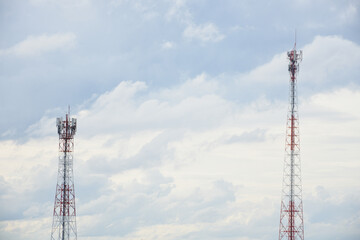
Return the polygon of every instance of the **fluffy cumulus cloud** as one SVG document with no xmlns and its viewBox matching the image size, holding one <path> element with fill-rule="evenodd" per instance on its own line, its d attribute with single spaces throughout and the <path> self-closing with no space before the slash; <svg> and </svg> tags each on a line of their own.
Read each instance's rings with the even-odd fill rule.
<svg viewBox="0 0 360 240">
<path fill-rule="evenodd" d="M 277 236 L 278 231 L 281 179 L 287 103 L 285 90 L 283 98 L 277 99 L 265 95 L 257 97 L 245 104 L 239 104 L 234 97 L 229 97 L 236 87 L 243 91 L 246 84 L 255 87 L 273 75 L 274 82 L 281 81 L 286 85 L 288 77 L 286 71 L 286 55 L 280 52 L 272 60 L 246 73 L 233 75 L 225 85 L 222 76 L 211 76 L 205 72 L 173 86 L 154 89 L 143 81 L 122 81 L 112 89 L 103 93 L 80 107 L 74 114 L 78 121 L 78 132 L 75 138 L 75 183 L 77 202 L 78 237 L 82 239 L 112 239 L 120 240 L 151 239 L 155 240 L 182 239 L 272 239 Z M 355 239 L 359 238 L 360 212 L 359 176 L 360 166 L 358 159 L 359 153 L 360 111 L 355 106 L 360 105 L 360 90 L 358 82 L 351 80 L 343 82 L 336 80 L 333 73 L 338 72 L 317 58 L 345 62 L 347 71 L 357 75 L 359 71 L 356 63 L 359 57 L 359 46 L 340 37 L 318 37 L 303 48 L 306 53 L 299 77 L 299 88 L 311 80 L 307 71 L 313 70 L 330 77 L 313 81 L 331 81 L 342 87 L 329 87 L 320 92 L 310 92 L 300 100 L 304 200 L 306 235 L 314 239 L 340 238 Z M 57 140 L 54 118 L 46 115 L 27 129 L 27 138 L 20 140 L 2 140 L 0 146 L 0 239 L 45 239 L 49 237 L 51 226 L 51 217 L 57 170 Z M 340 46 L 351 54 L 324 50 L 321 46 Z M 269 91 L 282 84 L 278 83 L 266 89 Z"/>
</svg>

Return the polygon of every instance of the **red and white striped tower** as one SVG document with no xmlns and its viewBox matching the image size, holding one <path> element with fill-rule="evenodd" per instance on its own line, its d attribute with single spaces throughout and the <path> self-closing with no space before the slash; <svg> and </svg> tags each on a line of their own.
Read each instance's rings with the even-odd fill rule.
<svg viewBox="0 0 360 240">
<path fill-rule="evenodd" d="M 296 51 L 296 42 L 293 49 L 287 53 L 289 61 L 288 70 L 290 74 L 290 81 L 289 106 L 287 118 L 286 139 L 285 154 L 283 178 L 281 209 L 280 217 L 279 240 L 304 240 L 304 235 L 303 210 L 302 195 L 301 171 L 300 152 L 299 123 L 298 110 L 297 87 L 297 79 L 296 79 L 299 69 L 299 63 L 302 59 L 302 51 Z"/>
<path fill-rule="evenodd" d="M 58 174 L 55 198 L 52 227 L 51 240 L 77 240 L 76 214 L 73 168 L 74 135 L 75 135 L 77 126 L 75 117 L 71 119 L 68 113 L 64 121 L 62 118 L 57 118 L 57 125 L 59 137 L 59 159 Z"/>
</svg>

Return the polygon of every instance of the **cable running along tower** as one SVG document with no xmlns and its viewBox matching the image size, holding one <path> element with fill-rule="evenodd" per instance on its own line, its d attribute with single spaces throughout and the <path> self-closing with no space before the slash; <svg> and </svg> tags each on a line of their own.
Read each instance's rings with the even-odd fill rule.
<svg viewBox="0 0 360 240">
<path fill-rule="evenodd" d="M 56 124 L 57 126 L 59 137 L 59 157 L 58 174 L 55 198 L 52 227 L 51 240 L 77 240 L 76 214 L 73 168 L 74 135 L 75 135 L 77 126 L 75 118 L 70 119 L 70 110 L 64 121 L 62 118 L 57 118 Z"/>
<path fill-rule="evenodd" d="M 297 84 L 297 79 L 296 79 L 299 69 L 299 63 L 302 59 L 302 51 L 296 51 L 296 41 L 293 50 L 289 51 L 287 54 L 289 61 L 288 69 L 290 76 L 289 106 L 287 118 L 286 139 L 283 180 L 280 220 L 279 235 L 279 240 L 304 240 L 303 206 L 302 199 L 301 167 L 300 156 L 299 120 L 298 113 Z"/>
</svg>

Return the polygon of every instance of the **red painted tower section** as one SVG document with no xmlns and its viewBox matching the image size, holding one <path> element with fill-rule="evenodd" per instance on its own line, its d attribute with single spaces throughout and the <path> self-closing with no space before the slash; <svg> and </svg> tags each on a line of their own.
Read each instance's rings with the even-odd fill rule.
<svg viewBox="0 0 360 240">
<path fill-rule="evenodd" d="M 294 47 L 295 48 L 287 53 L 289 61 L 288 69 L 290 76 L 289 107 L 287 119 L 286 141 L 283 178 L 281 209 L 280 217 L 279 240 L 304 240 L 304 235 L 303 210 L 302 195 L 301 171 L 300 150 L 299 125 L 297 90 L 297 76 L 299 69 L 299 63 L 302 59 L 302 51 L 296 51 L 296 43 Z"/>
<path fill-rule="evenodd" d="M 54 206 L 51 240 L 76 240 L 77 238 L 76 216 L 74 183 L 73 172 L 73 161 L 74 139 L 74 134 L 75 136 L 77 126 L 75 117 L 71 119 L 67 113 L 64 121 L 62 118 L 57 118 L 57 123 L 56 121 L 59 137 L 59 157 L 58 174 Z"/>
</svg>

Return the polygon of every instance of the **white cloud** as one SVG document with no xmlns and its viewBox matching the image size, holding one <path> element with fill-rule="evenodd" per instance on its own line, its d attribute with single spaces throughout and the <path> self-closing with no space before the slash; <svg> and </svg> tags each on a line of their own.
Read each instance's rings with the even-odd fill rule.
<svg viewBox="0 0 360 240">
<path fill-rule="evenodd" d="M 191 23 L 192 19 L 192 15 L 186 5 L 186 0 L 173 0 L 175 1 L 171 1 L 171 5 L 165 16 L 167 20 L 177 19 L 179 22 L 187 24 Z"/>
<path fill-rule="evenodd" d="M 271 61 L 264 64 L 252 70 L 248 73 L 244 73 L 239 75 L 239 77 L 238 81 L 243 82 L 251 82 L 260 84 L 262 82 L 269 82 L 267 83 L 284 81 L 284 79 L 288 79 L 287 64 L 288 62 L 286 57 L 286 53 L 282 53 L 274 56 Z"/>
<path fill-rule="evenodd" d="M 166 14 L 166 19 L 170 20 L 175 19 L 187 27 L 185 29 L 183 32 L 183 37 L 189 40 L 198 40 L 204 42 L 218 42 L 224 39 L 225 35 L 221 33 L 217 26 L 214 23 L 196 24 L 190 11 L 187 6 L 187 0 L 173 0 L 171 6 Z"/>
<path fill-rule="evenodd" d="M 135 129 L 154 129 L 161 130 L 175 127 L 198 128 L 207 127 L 216 124 L 223 119 L 221 116 L 229 110 L 228 102 L 213 93 L 218 89 L 216 83 L 206 81 L 204 73 L 195 78 L 187 81 L 182 85 L 174 88 L 161 90 L 157 93 L 151 93 L 148 97 L 144 96 L 143 101 L 138 101 L 133 97 L 141 94 L 146 88 L 145 83 L 139 82 L 122 82 L 112 91 L 100 96 L 93 104 L 90 109 L 79 112 L 78 117 L 83 123 L 84 128 L 88 129 L 85 134 L 93 134 L 91 130 L 93 125 L 97 125 L 101 128 L 104 133 L 122 132 L 132 131 Z M 116 124 L 120 128 L 113 128 Z M 102 124 L 98 125 L 100 121 Z"/>
<path fill-rule="evenodd" d="M 97 97 L 88 107 L 84 107 L 76 114 L 79 126 L 75 141 L 75 180 L 79 233 L 83 239 L 155 239 L 159 240 L 176 239 L 272 239 L 278 228 L 282 165 L 287 103 L 275 101 L 262 96 L 241 107 L 236 100 L 226 98 L 222 91 L 233 86 L 225 84 L 220 77 L 211 77 L 206 74 L 201 74 L 176 86 L 154 90 L 142 82 L 121 82 L 113 89 Z M 300 97 L 300 119 L 305 217 L 307 234 L 322 239 L 317 233 L 326 230 L 333 236 L 338 236 L 337 230 L 348 229 L 347 236 L 356 236 L 359 204 L 348 204 L 358 202 L 359 196 L 353 192 L 359 189 L 359 127 L 360 115 L 359 108 L 352 107 L 360 104 L 360 87 L 356 85 L 318 92 L 306 99 Z M 55 120 L 46 116 L 27 130 L 32 138 L 24 142 L 2 141 L 0 147 L 0 212 L 3 217 L 0 234 L 8 239 L 37 239 L 33 236 L 45 236 L 49 232 L 51 208 L 55 186 L 57 166 L 57 145 Z M 269 79 L 272 64 L 275 69 L 285 68 L 281 81 L 288 80 L 285 54 L 278 54 L 270 62 L 241 77 L 245 79 Z M 333 54 L 314 47 L 314 51 L 326 58 L 332 58 Z M 321 38 L 322 44 L 332 47 L 333 38 Z M 335 54 L 337 60 L 346 61 L 347 54 Z M 327 71 L 327 66 L 319 64 L 318 72 Z M 346 41 L 334 38 L 342 46 L 348 46 Z M 315 52 L 308 55 L 309 61 L 313 61 L 311 56 L 318 56 Z M 333 210 L 330 218 L 322 213 Z M 333 208 L 345 212 L 341 216 Z M 37 215 L 37 219 L 30 219 L 32 214 Z M 348 219 L 355 219 L 351 224 L 347 224 Z M 253 86 L 259 86 L 255 80 Z M 36 224 L 41 227 L 32 228 Z M 48 206 L 41 210 L 42 205 Z"/>
<path fill-rule="evenodd" d="M 203 24 L 199 25 L 191 24 L 187 26 L 183 33 L 183 36 L 188 39 L 192 40 L 193 39 L 199 40 L 205 42 L 218 42 L 224 39 L 225 37 L 218 29 L 216 25 L 212 23 L 206 23 L 208 24 Z"/>
<path fill-rule="evenodd" d="M 300 64 L 299 81 L 304 82 L 320 84 L 324 84 L 327 82 L 357 82 L 357 79 L 360 75 L 360 70 L 357 63 L 360 62 L 360 46 L 339 36 L 316 36 L 312 43 L 306 44 L 303 48 L 297 49 L 303 51 L 303 60 Z M 275 55 L 270 62 L 268 62 L 254 69 L 248 73 L 240 74 L 237 81 L 241 82 L 268 83 L 267 84 L 284 82 L 284 79 L 288 79 L 289 77 L 287 69 L 288 61 L 286 57 L 286 52 Z"/>
<path fill-rule="evenodd" d="M 281 183 L 282 160 L 286 111 L 286 105 L 262 100 L 240 110 L 235 104 L 228 104 L 233 110 L 222 113 L 216 125 L 199 129 L 195 128 L 199 119 L 193 118 L 199 110 L 189 105 L 179 111 L 188 113 L 181 116 L 169 108 L 160 112 L 157 106 L 162 104 L 166 95 L 161 90 L 158 105 L 143 105 L 150 100 L 136 94 L 138 90 L 148 91 L 142 83 L 120 83 L 112 92 L 104 93 L 87 111 L 87 115 L 78 114 L 79 128 L 85 128 L 76 135 L 75 168 L 79 226 L 85 239 L 93 239 L 92 234 L 99 233 L 109 239 L 155 239 L 222 239 L 222 234 L 230 229 L 234 232 L 228 239 L 254 239 L 263 237 L 271 231 L 276 231 L 277 210 Z M 341 190 L 345 185 L 350 189 L 358 188 L 356 173 L 360 168 L 356 161 L 358 154 L 355 147 L 360 113 L 350 108 L 340 108 L 348 102 L 360 102 L 360 92 L 343 88 L 341 91 L 322 93 L 314 96 L 300 106 L 301 114 L 302 146 L 305 151 L 303 157 L 304 190 L 307 194 L 320 183 L 330 192 Z M 44 189 L 39 177 L 55 184 L 57 138 L 39 140 L 35 139 L 24 143 L 3 142 L 0 160 L 2 173 L 7 183 L 18 192 L 9 194 L 10 200 L 28 189 Z M 127 133 L 117 130 L 119 125 L 147 116 L 138 113 L 145 107 L 147 112 L 167 121 L 173 119 L 171 115 L 189 119 L 189 123 L 181 130 L 178 125 L 166 124 L 160 132 L 150 119 L 144 119 L 145 129 L 134 128 Z M 41 221 L 44 225 L 45 219 L 11 221 L 11 226 L 2 230 L 11 234 L 14 228 L 22 228 L 21 237 L 30 236 L 30 226 Z M 185 89 L 196 82 L 199 86 L 211 84 L 202 77 L 198 77 L 171 91 L 180 91 L 179 97 L 169 100 L 175 101 L 174 108 L 187 98 Z M 353 115 L 352 121 L 324 121 L 321 116 L 329 111 L 336 115 Z M 322 149 L 333 140 L 337 137 L 355 137 L 352 144 L 337 142 L 337 149 Z M 209 120 L 216 102 L 212 103 L 200 111 L 204 118 L 199 120 L 204 125 Z M 305 216 L 318 216 L 312 211 L 314 203 L 305 197 L 306 208 Z M 39 213 L 33 203 L 24 207 L 24 214 Z M 332 207 L 333 202 L 327 203 L 328 195 L 321 194 L 318 201 L 324 201 L 324 208 Z M 336 157 L 344 151 L 348 152 L 346 161 L 341 161 Z M 216 95 L 217 88 L 213 87 L 202 93 L 206 95 L 211 92 Z M 108 125 L 113 131 L 103 132 L 101 124 Z M 251 232 L 261 224 L 269 229 Z M 92 138 L 87 137 L 84 130 L 94 130 Z M 100 177 L 104 179 L 95 184 L 91 179 Z M 47 213 L 41 211 L 41 216 L 51 215 L 51 207 Z M 337 134 L 329 136 L 328 129 L 333 129 Z M 43 235 L 47 230 L 45 226 L 38 230 Z M 325 219 L 321 219 L 323 223 L 336 224 Z M 123 104 L 128 110 L 122 115 Z M 317 223 L 315 230 L 324 228 Z M 314 168 L 322 170 L 313 175 Z M 92 194 L 90 198 L 86 196 L 88 190 Z M 230 141 L 235 136 L 240 141 Z M 52 169 L 44 176 L 45 169 Z M 26 179 L 27 185 L 19 184 Z M 12 159 L 11 165 L 7 161 L 8 157 Z M 49 195 L 47 205 L 51 204 Z M 124 123 L 122 118 L 129 118 Z M 264 130 L 258 131 L 260 125 Z M 52 195 L 53 190 L 46 193 Z M 309 226 L 313 220 L 308 220 Z M 345 217 L 352 215 L 348 212 Z"/>
<path fill-rule="evenodd" d="M 14 55 L 22 57 L 26 57 L 40 55 L 45 53 L 54 51 L 62 49 L 70 49 L 74 47 L 76 43 L 76 35 L 73 33 L 57 33 L 59 34 L 47 35 L 47 34 L 36 36 L 29 36 L 24 40 L 9 48 L 0 50 L 0 55 Z"/>
<path fill-rule="evenodd" d="M 158 2 L 150 0 L 151 1 L 131 0 L 114 0 L 110 1 L 109 6 L 110 6 L 108 11 L 111 15 L 113 12 L 114 8 L 125 8 L 130 7 L 130 9 L 134 10 L 139 13 L 141 13 L 143 17 L 147 20 L 151 20 L 159 16 L 158 9 Z"/>
<path fill-rule="evenodd" d="M 167 41 L 163 43 L 162 46 L 163 49 L 171 49 L 175 47 L 175 43 L 170 41 Z"/>
<path fill-rule="evenodd" d="M 348 24 L 353 22 L 357 19 L 356 18 L 358 11 L 357 6 L 352 3 L 350 3 L 346 8 L 341 11 L 340 11 L 339 15 L 340 23 L 343 24 Z"/>
<path fill-rule="evenodd" d="M 357 79 L 360 75 L 360 70 L 357 66 L 357 64 L 360 60 L 360 46 L 339 36 L 317 36 L 311 44 L 306 45 L 303 49 L 304 55 L 304 59 L 300 69 L 303 81 L 311 81 L 317 83 L 322 83 L 334 81 L 336 82 L 345 81 L 352 81 L 357 82 Z"/>
<path fill-rule="evenodd" d="M 30 0 L 31 3 L 35 5 L 53 4 L 55 4 L 58 6 L 67 8 L 76 7 L 81 7 L 86 6 L 90 4 L 91 0 L 73 0 L 75 1 L 69 0 L 34 0 Z"/>
<path fill-rule="evenodd" d="M 170 88 L 161 89 L 160 91 L 156 92 L 156 97 L 162 100 L 166 100 L 171 102 L 176 101 L 180 101 L 180 100 L 190 96 L 194 97 L 198 97 L 212 94 L 215 92 L 219 92 L 221 89 L 220 85 L 216 79 L 212 79 L 211 77 L 204 73 L 202 73 L 192 79 L 189 79 L 183 83 L 179 85 L 174 86 Z"/>
<path fill-rule="evenodd" d="M 320 93 L 313 96 L 309 99 L 316 107 L 316 111 L 319 111 L 323 113 L 328 112 L 334 112 L 339 113 L 333 116 L 338 116 L 342 118 L 353 119 L 359 117 L 360 112 L 355 109 L 354 110 L 354 106 L 359 105 L 360 93 L 356 88 L 351 90 L 347 88 L 337 89 L 331 93 L 330 97 L 328 93 Z M 316 116 L 314 112 L 314 116 Z"/>
</svg>

